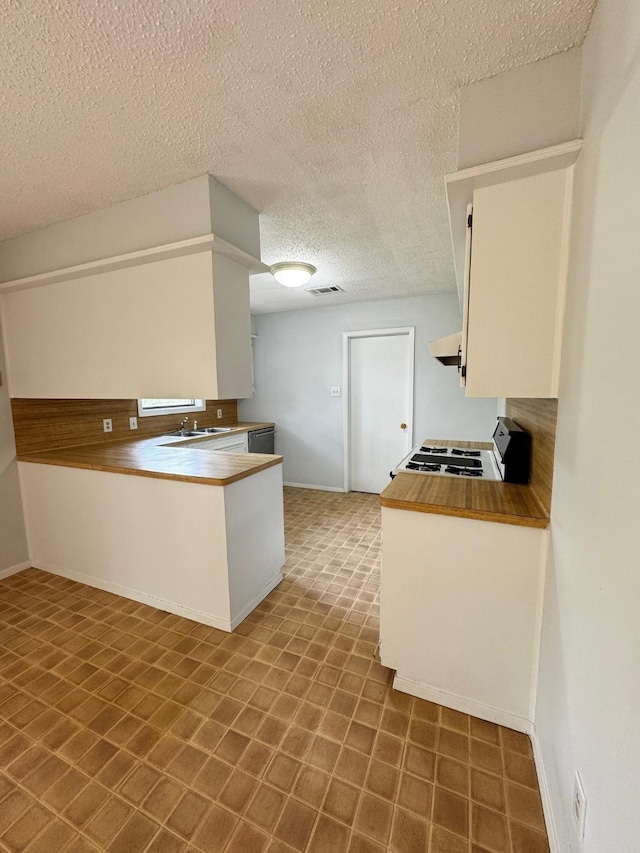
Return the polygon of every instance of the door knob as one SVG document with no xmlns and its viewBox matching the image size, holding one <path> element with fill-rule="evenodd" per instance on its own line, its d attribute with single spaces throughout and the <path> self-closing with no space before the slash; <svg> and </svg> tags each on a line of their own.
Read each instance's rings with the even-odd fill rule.
<svg viewBox="0 0 640 853">
<path fill-rule="evenodd" d="M 400 426 L 401 429 L 405 430 L 407 428 L 407 424 L 405 423 L 401 423 Z"/>
</svg>

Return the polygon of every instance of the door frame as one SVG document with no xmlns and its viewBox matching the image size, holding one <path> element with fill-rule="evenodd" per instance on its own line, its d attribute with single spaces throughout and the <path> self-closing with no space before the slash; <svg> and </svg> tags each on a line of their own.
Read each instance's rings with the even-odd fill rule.
<svg viewBox="0 0 640 853">
<path fill-rule="evenodd" d="M 408 336 L 411 356 L 409 377 L 411 390 L 409 411 L 407 415 L 407 431 L 410 438 L 410 445 L 413 446 L 413 430 L 415 385 L 414 381 L 415 373 L 415 326 L 410 326 L 389 328 L 349 331 L 343 333 L 343 448 L 344 470 L 344 492 L 349 492 L 351 488 L 351 476 L 350 465 L 351 457 L 350 448 L 351 426 L 350 390 L 351 382 L 351 342 L 353 338 L 398 336 Z"/>
</svg>

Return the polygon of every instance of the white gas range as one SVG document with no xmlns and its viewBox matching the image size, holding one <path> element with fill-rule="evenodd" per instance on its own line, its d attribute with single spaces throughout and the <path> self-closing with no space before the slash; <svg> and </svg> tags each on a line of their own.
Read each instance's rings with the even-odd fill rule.
<svg viewBox="0 0 640 853">
<path fill-rule="evenodd" d="M 404 472 L 442 476 L 451 476 L 480 478 L 486 480 L 503 480 L 499 468 L 492 450 L 481 450 L 431 445 L 416 445 L 408 455 L 393 470 L 393 474 Z"/>
<path fill-rule="evenodd" d="M 530 435 L 508 418 L 500 417 L 493 435 L 492 449 L 476 449 L 426 444 L 416 445 L 410 452 L 391 472 L 392 477 L 401 472 L 454 477 L 464 477 L 494 481 L 524 483 L 528 482 L 530 458 Z"/>
</svg>

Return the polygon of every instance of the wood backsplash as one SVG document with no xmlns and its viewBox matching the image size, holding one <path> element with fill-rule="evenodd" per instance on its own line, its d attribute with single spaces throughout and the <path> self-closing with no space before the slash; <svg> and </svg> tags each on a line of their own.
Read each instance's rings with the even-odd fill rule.
<svg viewBox="0 0 640 853">
<path fill-rule="evenodd" d="M 507 399 L 506 404 L 506 415 L 511 418 L 520 426 L 532 434 L 532 452 L 530 485 L 546 512 L 550 513 L 553 478 L 555 439 L 556 431 L 558 399 Z"/>
<path fill-rule="evenodd" d="M 129 430 L 129 417 L 138 416 L 137 400 L 30 399 L 15 398 L 11 401 L 17 454 L 58 447 L 64 447 L 110 441 L 128 438 L 143 438 L 177 430 L 184 415 L 177 414 L 139 417 L 137 431 Z M 194 413 L 189 416 L 191 425 L 196 419 L 199 426 L 225 426 L 237 423 L 237 400 L 210 401 L 206 400 L 206 411 Z M 103 418 L 112 418 L 113 430 L 110 434 L 103 432 Z M 216 409 L 222 409 L 223 415 L 221 419 L 216 418 Z"/>
</svg>

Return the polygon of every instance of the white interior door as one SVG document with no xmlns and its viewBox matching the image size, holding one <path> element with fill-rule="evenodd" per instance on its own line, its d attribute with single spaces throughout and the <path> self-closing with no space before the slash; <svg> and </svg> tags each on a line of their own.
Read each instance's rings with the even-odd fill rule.
<svg viewBox="0 0 640 853">
<path fill-rule="evenodd" d="M 356 491 L 380 493 L 389 482 L 389 472 L 410 451 L 412 444 L 414 341 L 413 328 L 346 333 L 346 350 L 348 377 L 348 401 L 347 488 Z"/>
</svg>

